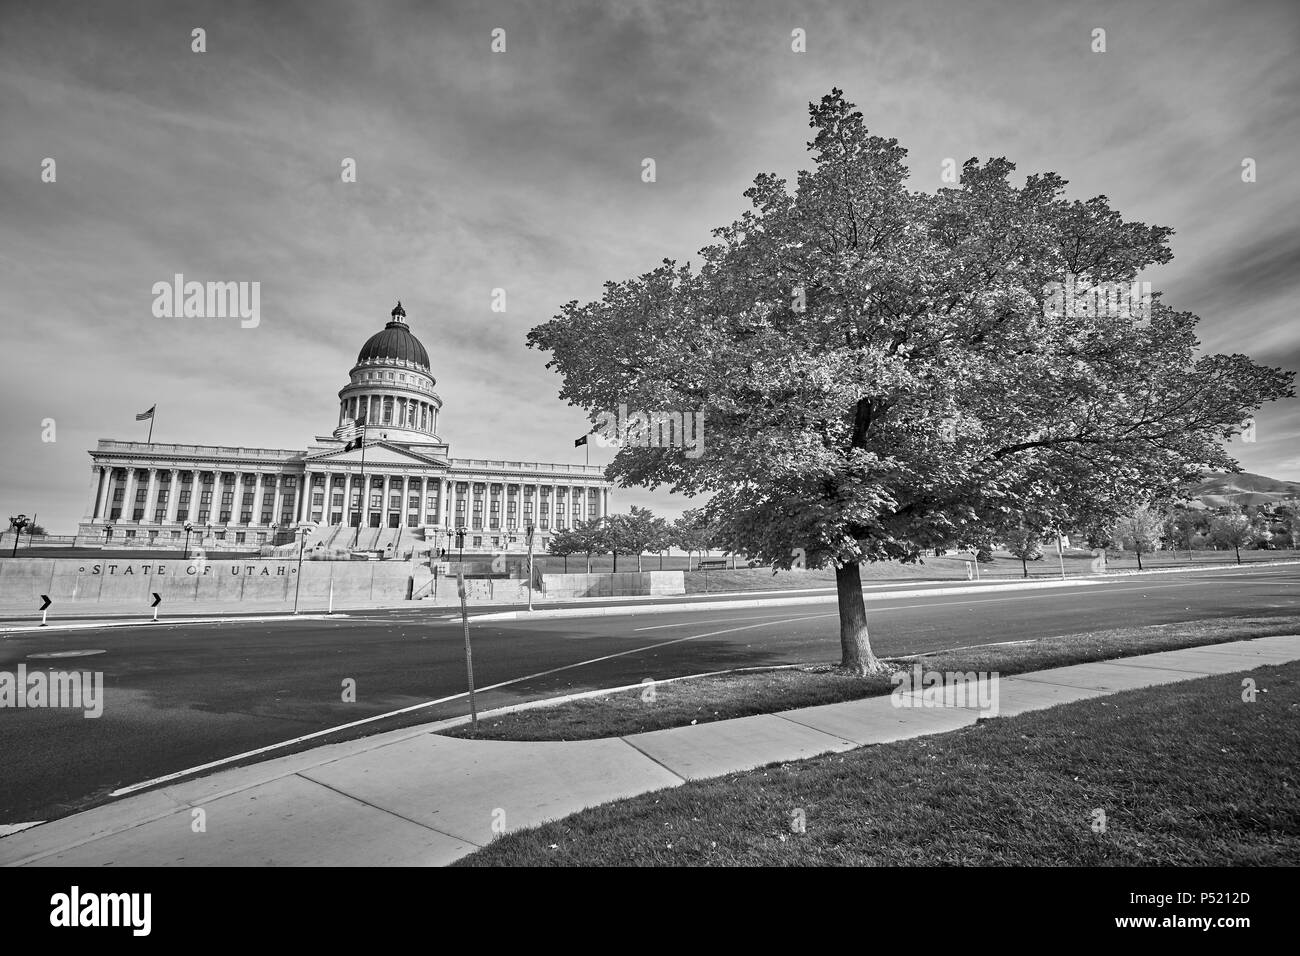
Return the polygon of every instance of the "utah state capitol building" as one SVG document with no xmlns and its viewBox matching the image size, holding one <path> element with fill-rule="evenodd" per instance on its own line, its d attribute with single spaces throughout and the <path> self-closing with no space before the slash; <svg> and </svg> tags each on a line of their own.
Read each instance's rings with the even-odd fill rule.
<svg viewBox="0 0 1300 956">
<path fill-rule="evenodd" d="M 77 543 L 122 546 L 183 547 L 185 523 L 192 524 L 191 545 L 234 550 L 294 540 L 295 529 L 304 524 L 319 525 L 307 545 L 393 554 L 456 545 L 449 533 L 463 528 L 465 552 L 523 551 L 526 547 L 524 527 L 535 526 L 534 549 L 545 551 L 550 533 L 609 513 L 610 486 L 601 466 L 453 458 L 438 429 L 442 404 L 425 347 L 410 330 L 400 301 L 384 328 L 365 341 L 338 397 L 338 427 L 303 450 L 191 445 L 101 440 L 92 452 L 90 504 L 78 527 Z"/>
</svg>

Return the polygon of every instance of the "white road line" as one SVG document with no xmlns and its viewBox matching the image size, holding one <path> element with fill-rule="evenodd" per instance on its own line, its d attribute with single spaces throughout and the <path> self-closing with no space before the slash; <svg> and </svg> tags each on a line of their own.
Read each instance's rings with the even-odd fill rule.
<svg viewBox="0 0 1300 956">
<path fill-rule="evenodd" d="M 468 691 L 343 724 L 169 774 L 112 791 L 109 795 L 113 797 L 122 796 L 251 757 L 256 756 L 338 732 L 456 700 L 468 697 Z M 837 616 L 829 613 L 771 621 L 698 634 L 606 655 L 597 658 L 566 665 L 475 689 L 477 694 L 560 672 L 693 640 L 760 627 L 820 617 Z"/>
</svg>

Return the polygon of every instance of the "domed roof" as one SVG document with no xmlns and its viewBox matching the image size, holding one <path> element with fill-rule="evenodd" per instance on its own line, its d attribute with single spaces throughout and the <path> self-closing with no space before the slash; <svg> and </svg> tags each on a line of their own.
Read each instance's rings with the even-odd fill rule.
<svg viewBox="0 0 1300 956">
<path fill-rule="evenodd" d="M 405 322 L 405 312 L 399 301 L 391 314 L 391 319 L 382 330 L 374 334 L 367 340 L 358 354 L 357 363 L 390 359 L 414 363 L 427 370 L 431 369 L 427 351 L 420 341 L 411 333 Z"/>
</svg>

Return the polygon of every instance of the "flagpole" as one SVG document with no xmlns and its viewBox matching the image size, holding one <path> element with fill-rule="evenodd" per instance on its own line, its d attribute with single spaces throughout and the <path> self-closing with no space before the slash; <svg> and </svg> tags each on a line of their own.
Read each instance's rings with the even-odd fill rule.
<svg viewBox="0 0 1300 956">
<path fill-rule="evenodd" d="M 152 445 L 152 430 L 156 413 L 156 404 L 150 411 L 150 423 L 147 443 Z"/>
<path fill-rule="evenodd" d="M 353 547 L 359 546 L 359 538 L 363 520 L 366 513 L 366 505 L 368 498 L 368 489 L 365 484 L 364 473 L 365 445 L 364 437 L 367 418 L 363 417 L 360 425 L 361 431 L 359 438 L 361 446 L 361 458 L 359 476 L 361 483 L 361 496 L 358 509 L 358 525 Z"/>
</svg>

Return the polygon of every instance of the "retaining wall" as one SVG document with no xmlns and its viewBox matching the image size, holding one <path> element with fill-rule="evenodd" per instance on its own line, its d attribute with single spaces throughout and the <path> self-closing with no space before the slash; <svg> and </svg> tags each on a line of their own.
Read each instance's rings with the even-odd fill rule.
<svg viewBox="0 0 1300 956">
<path fill-rule="evenodd" d="M 336 604 L 405 600 L 410 597 L 413 576 L 421 571 L 409 562 L 302 562 L 301 583 L 296 560 L 250 558 L 237 560 L 107 559 L 95 557 L 84 559 L 17 558 L 0 561 L 0 604 L 40 604 L 40 595 L 47 594 L 55 604 L 107 603 L 148 605 L 156 591 L 166 604 L 189 602 L 237 603 L 241 601 L 292 602 L 296 586 L 302 603 L 323 604 L 328 601 L 331 583 Z"/>
</svg>

